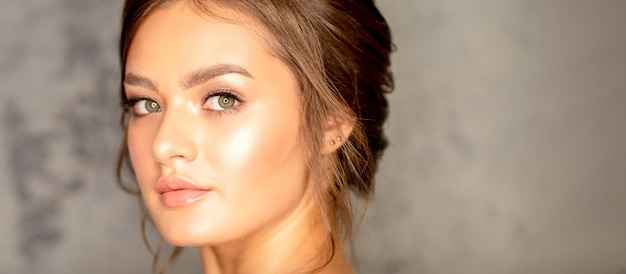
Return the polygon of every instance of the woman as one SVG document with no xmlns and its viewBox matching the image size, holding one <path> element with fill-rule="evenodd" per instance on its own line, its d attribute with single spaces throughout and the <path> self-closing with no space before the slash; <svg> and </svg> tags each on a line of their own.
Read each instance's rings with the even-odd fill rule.
<svg viewBox="0 0 626 274">
<path fill-rule="evenodd" d="M 366 201 L 371 197 L 376 163 L 386 144 L 381 127 L 388 113 L 384 93 L 392 90 L 392 79 L 389 70 L 390 34 L 386 22 L 371 1 L 355 0 L 284 1 L 280 0 L 191 0 L 185 1 L 127 0 L 124 9 L 120 49 L 122 76 L 121 98 L 124 109 L 122 120 L 125 132 L 118 165 L 118 179 L 125 160 L 130 163 L 138 181 L 142 203 L 164 239 L 177 248 L 161 270 L 165 272 L 182 246 L 199 246 L 206 273 L 353 273 L 352 269 L 343 246 L 349 242 L 353 223 L 349 189 Z"/>
</svg>

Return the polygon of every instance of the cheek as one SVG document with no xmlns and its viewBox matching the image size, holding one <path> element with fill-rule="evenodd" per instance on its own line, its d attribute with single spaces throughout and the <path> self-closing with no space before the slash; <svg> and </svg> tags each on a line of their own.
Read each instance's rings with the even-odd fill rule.
<svg viewBox="0 0 626 274">
<path fill-rule="evenodd" d="M 247 219 L 243 222 L 254 222 L 249 216 L 256 216 L 258 222 L 264 222 L 258 220 L 275 218 L 285 212 L 295 207 L 302 197 L 306 184 L 306 162 L 303 151 L 303 146 L 300 141 L 300 116 L 297 108 L 262 108 L 234 123 L 224 128 L 224 132 L 231 133 L 223 135 L 214 153 L 216 157 L 210 161 L 215 163 L 215 170 L 218 174 L 221 195 L 229 209 L 230 216 L 237 219 Z M 205 155 L 212 155 L 208 151 Z"/>
<path fill-rule="evenodd" d="M 254 170 L 261 172 L 268 169 L 266 167 L 276 167 L 285 164 L 292 153 L 297 155 L 298 129 L 297 121 L 279 121 L 275 119 L 270 120 L 255 117 L 243 123 L 225 140 L 220 148 L 219 154 L 224 168 L 229 169 L 234 168 L 242 172 Z"/>
<path fill-rule="evenodd" d="M 145 193 L 146 183 L 150 182 L 150 178 L 154 177 L 155 165 L 154 159 L 152 158 L 151 145 L 152 141 L 151 136 L 154 136 L 150 130 L 146 128 L 141 128 L 129 125 L 128 132 L 127 145 L 131 163 L 141 190 L 142 188 L 142 193 Z"/>
<path fill-rule="evenodd" d="M 217 170 L 229 172 L 233 176 L 238 175 L 267 180 L 288 170 L 286 166 L 298 162 L 302 162 L 299 130 L 299 116 L 297 112 L 279 111 L 266 112 L 262 115 L 256 115 L 244 118 L 245 120 L 231 126 L 224 132 L 230 132 L 222 141 L 215 154 L 220 158 L 215 160 L 218 164 Z"/>
</svg>

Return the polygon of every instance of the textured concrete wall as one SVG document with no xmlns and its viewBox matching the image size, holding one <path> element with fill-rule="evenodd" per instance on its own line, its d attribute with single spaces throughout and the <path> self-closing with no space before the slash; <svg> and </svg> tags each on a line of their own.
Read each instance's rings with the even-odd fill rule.
<svg viewBox="0 0 626 274">
<path fill-rule="evenodd" d="M 605 0 L 497 1 L 473 0 L 379 0 L 393 30 L 398 50 L 393 59 L 398 88 L 390 98 L 392 110 L 388 130 L 392 144 L 381 165 L 375 201 L 370 206 L 368 216 L 355 240 L 359 273 L 577 273 L 626 274 L 626 30 L 626 2 Z M 120 133 L 118 125 L 116 43 L 122 1 L 84 0 L 3 0 L 0 11 L 0 222 L 0 273 L 149 273 L 150 259 L 139 237 L 137 200 L 121 192 L 114 183 L 113 170 Z M 187 250 L 174 273 L 200 273 L 200 265 L 195 250 Z"/>
</svg>

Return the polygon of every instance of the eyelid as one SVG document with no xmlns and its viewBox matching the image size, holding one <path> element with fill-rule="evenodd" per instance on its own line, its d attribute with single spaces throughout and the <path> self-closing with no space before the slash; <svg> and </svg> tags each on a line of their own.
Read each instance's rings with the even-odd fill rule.
<svg viewBox="0 0 626 274">
<path fill-rule="evenodd" d="M 206 94 L 204 100 L 205 100 L 211 97 L 216 96 L 225 95 L 229 95 L 235 98 L 239 102 L 243 102 L 239 93 L 232 89 L 228 88 L 219 88 L 221 89 L 216 89 Z"/>
<path fill-rule="evenodd" d="M 126 112 L 132 109 L 136 103 L 142 100 L 145 100 L 150 99 L 150 98 L 142 96 L 137 96 L 135 97 L 130 97 L 126 99 L 122 102 L 122 106 Z"/>
</svg>

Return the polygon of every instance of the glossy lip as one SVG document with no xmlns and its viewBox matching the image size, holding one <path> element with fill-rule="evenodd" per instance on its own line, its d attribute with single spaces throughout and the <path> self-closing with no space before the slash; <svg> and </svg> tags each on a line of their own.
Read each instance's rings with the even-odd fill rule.
<svg viewBox="0 0 626 274">
<path fill-rule="evenodd" d="M 160 200 L 164 206 L 171 208 L 183 207 L 194 203 L 206 197 L 212 189 L 210 188 L 199 186 L 190 180 L 180 176 L 169 176 L 167 177 L 161 177 L 156 184 L 156 190 Z"/>
</svg>

